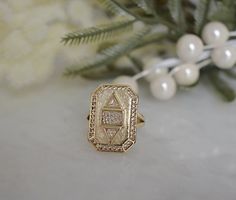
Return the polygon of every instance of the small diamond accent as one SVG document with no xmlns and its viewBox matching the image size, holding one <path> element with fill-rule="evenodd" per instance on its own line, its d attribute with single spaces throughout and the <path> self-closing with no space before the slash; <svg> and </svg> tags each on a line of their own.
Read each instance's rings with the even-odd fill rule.
<svg viewBox="0 0 236 200">
<path fill-rule="evenodd" d="M 121 126 L 123 123 L 123 115 L 121 111 L 103 111 L 102 116 L 102 121 L 103 125 L 112 125 Z"/>
</svg>

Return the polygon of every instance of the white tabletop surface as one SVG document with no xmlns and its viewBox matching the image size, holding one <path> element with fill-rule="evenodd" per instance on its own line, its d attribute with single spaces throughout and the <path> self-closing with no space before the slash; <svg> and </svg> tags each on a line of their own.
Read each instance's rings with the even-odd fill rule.
<svg viewBox="0 0 236 200">
<path fill-rule="evenodd" d="M 30 91 L 13 92 L 3 87 L 0 90 L 0 200 L 114 200 L 127 199 L 142 200 L 146 199 L 151 200 L 235 200 L 236 196 L 236 103 L 226 104 L 212 94 L 212 90 L 208 87 L 201 85 L 188 91 L 181 92 L 172 100 L 164 103 L 156 101 L 144 87 L 141 88 L 140 97 L 140 111 L 146 116 L 146 126 L 138 131 L 138 140 L 136 144 L 129 152 L 122 154 L 97 152 L 92 145 L 87 142 L 87 123 L 86 118 L 89 107 L 89 97 L 92 90 L 97 87 L 98 83 L 78 79 L 70 80 L 53 80 L 46 85 Z"/>
</svg>

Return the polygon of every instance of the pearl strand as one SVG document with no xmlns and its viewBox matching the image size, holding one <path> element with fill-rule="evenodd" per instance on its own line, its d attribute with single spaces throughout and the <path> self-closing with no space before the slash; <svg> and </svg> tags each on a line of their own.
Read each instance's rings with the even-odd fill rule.
<svg viewBox="0 0 236 200">
<path fill-rule="evenodd" d="M 233 46 L 236 46 L 236 40 L 232 40 L 226 41 L 231 37 L 236 36 L 236 31 L 232 32 L 228 31 L 224 24 L 217 22 L 211 22 L 204 27 L 202 37 L 206 45 L 204 46 L 200 38 L 192 34 L 188 34 L 181 37 L 177 43 L 177 52 L 178 58 L 171 58 L 161 61 L 159 59 L 155 59 L 146 64 L 145 69 L 141 72 L 132 77 L 127 77 L 119 78 L 114 82 L 130 83 L 133 88 L 137 91 L 138 86 L 136 81 L 144 77 L 150 82 L 150 89 L 153 95 L 158 99 L 163 100 L 167 100 L 171 98 L 175 95 L 177 89 L 177 85 L 184 86 L 193 85 L 199 79 L 200 73 L 200 69 L 208 65 L 213 62 L 218 67 L 224 69 L 230 69 L 236 62 L 236 52 Z M 173 69 L 168 73 L 169 68 Z"/>
</svg>

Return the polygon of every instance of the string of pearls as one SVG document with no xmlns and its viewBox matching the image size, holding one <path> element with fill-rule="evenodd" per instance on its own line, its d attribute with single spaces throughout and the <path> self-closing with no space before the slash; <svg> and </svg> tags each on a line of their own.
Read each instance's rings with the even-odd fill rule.
<svg viewBox="0 0 236 200">
<path fill-rule="evenodd" d="M 176 50 L 178 58 L 171 58 L 161 61 L 160 58 L 151 58 L 145 65 L 143 71 L 132 77 L 126 76 L 121 76 L 115 79 L 113 83 L 126 84 L 130 85 L 138 93 L 138 87 L 137 80 L 144 77 L 148 81 L 150 82 L 150 89 L 153 96 L 160 100 L 169 100 L 176 94 L 177 86 L 190 86 L 198 81 L 200 74 L 200 69 L 212 63 L 219 68 L 224 69 L 230 69 L 236 64 L 236 48 L 235 50 L 236 40 L 229 40 L 230 37 L 236 36 L 236 32 L 230 32 L 224 24 L 220 22 L 210 22 L 203 28 L 202 35 L 202 39 L 195 35 L 191 34 L 186 34 L 179 39 L 176 46 Z M 206 45 L 204 47 L 203 40 Z"/>
</svg>

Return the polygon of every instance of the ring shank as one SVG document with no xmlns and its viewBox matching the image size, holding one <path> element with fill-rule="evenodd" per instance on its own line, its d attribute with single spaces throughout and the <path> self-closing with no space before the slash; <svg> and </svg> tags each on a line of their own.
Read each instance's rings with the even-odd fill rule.
<svg viewBox="0 0 236 200">
<path fill-rule="evenodd" d="M 142 114 L 138 113 L 137 118 L 137 127 L 139 128 L 143 126 L 144 126 L 145 120 L 144 116 Z"/>
</svg>

